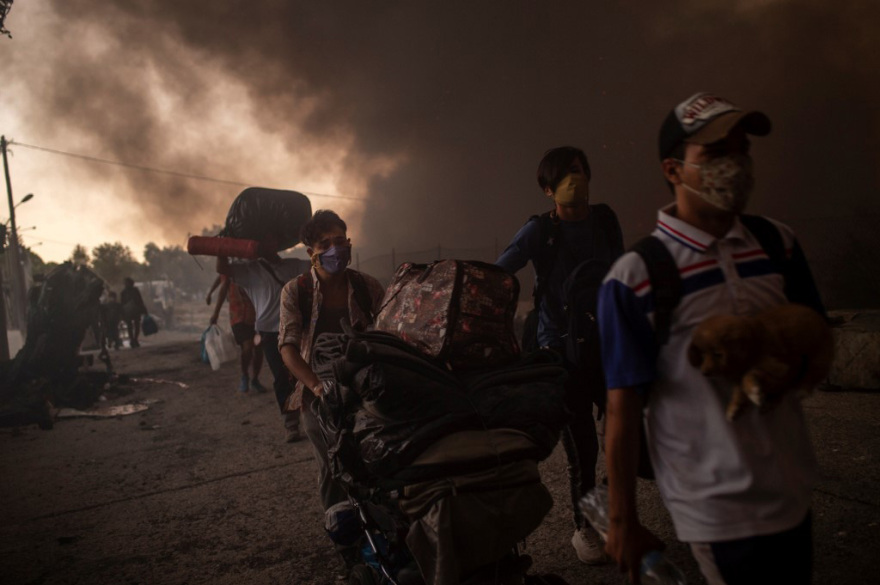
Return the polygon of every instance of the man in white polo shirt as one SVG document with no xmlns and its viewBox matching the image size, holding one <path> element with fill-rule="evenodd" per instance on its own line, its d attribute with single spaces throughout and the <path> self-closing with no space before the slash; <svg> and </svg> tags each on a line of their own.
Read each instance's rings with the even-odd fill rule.
<svg viewBox="0 0 880 585">
<path fill-rule="evenodd" d="M 253 303 L 256 315 L 255 328 L 260 338 L 259 345 L 263 348 L 264 356 L 273 376 L 273 386 L 278 406 L 284 421 L 285 431 L 285 440 L 290 443 L 298 441 L 301 437 L 298 412 L 285 412 L 284 406 L 294 389 L 290 375 L 283 362 L 278 349 L 281 292 L 286 283 L 309 270 L 310 262 L 306 260 L 293 258 L 281 258 L 277 253 L 271 252 L 256 260 L 252 260 L 230 263 L 228 257 L 217 257 L 217 272 L 231 278 L 247 295 Z"/>
<path fill-rule="evenodd" d="M 816 465 L 799 400 L 791 393 L 771 409 L 750 408 L 730 423 L 725 419 L 725 406 L 732 390 L 729 383 L 704 376 L 686 358 L 693 328 L 707 317 L 720 314 L 748 315 L 788 301 L 804 303 L 825 314 L 804 257 L 790 227 L 758 218 L 778 233 L 783 260 L 774 259 L 741 219 L 753 182 L 748 136 L 768 135 L 771 123 L 764 113 L 743 111 L 718 96 L 702 93 L 683 101 L 667 117 L 660 131 L 661 170 L 675 197 L 674 202 L 660 210 L 654 236 L 666 247 L 680 275 L 680 295 L 663 334 L 658 335 L 655 291 L 642 255 L 629 251 L 614 264 L 600 291 L 599 316 L 604 366 L 609 390 L 605 441 L 609 481 L 610 526 L 606 551 L 637 584 L 640 558 L 663 545 L 639 522 L 635 495 L 639 426 L 644 423 L 648 448 L 657 483 L 680 540 L 689 544 L 709 584 L 810 583 L 812 571 L 811 497 Z"/>
</svg>

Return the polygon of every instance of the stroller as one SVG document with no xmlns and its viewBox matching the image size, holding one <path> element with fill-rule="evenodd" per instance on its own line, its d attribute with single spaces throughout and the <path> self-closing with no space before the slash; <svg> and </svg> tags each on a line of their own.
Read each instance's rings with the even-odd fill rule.
<svg viewBox="0 0 880 585">
<path fill-rule="evenodd" d="M 569 416 L 561 400 L 566 371 L 553 352 L 538 352 L 504 367 L 456 375 L 391 334 L 381 332 L 324 334 L 315 342 L 314 369 L 328 390 L 322 400 L 311 403 L 328 445 L 331 473 L 346 487 L 350 499 L 328 510 L 328 531 L 334 542 L 357 553 L 350 565 L 349 585 L 404 585 L 565 584 L 559 577 L 525 575 L 531 561 L 515 549 L 541 522 L 553 503 L 539 476 L 537 463 L 550 455 Z"/>
</svg>

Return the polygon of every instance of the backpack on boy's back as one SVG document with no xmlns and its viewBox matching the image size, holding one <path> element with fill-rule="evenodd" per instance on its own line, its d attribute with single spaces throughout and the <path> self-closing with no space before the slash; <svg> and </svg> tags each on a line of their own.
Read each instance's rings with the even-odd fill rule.
<svg viewBox="0 0 880 585">
<path fill-rule="evenodd" d="M 563 283 L 564 308 L 567 321 L 564 336 L 564 344 L 565 356 L 568 361 L 587 371 L 600 371 L 602 367 L 597 316 L 598 293 L 604 278 L 611 266 L 606 260 L 590 259 L 579 264 L 569 275 Z"/>
<path fill-rule="evenodd" d="M 463 370 L 496 367 L 507 364 L 518 358 L 519 348 L 514 332 L 513 319 L 519 294 L 519 284 L 516 278 L 497 266 L 477 261 L 443 260 L 428 264 L 403 263 L 397 270 L 388 289 L 375 322 L 375 329 L 396 335 L 428 356 L 445 363 L 453 370 Z"/>
<path fill-rule="evenodd" d="M 598 292 L 604 278 L 611 266 L 611 259 L 590 258 L 576 265 L 563 282 L 562 293 L 565 322 L 557 325 L 563 335 L 563 349 L 568 362 L 588 370 L 601 369 L 598 328 L 596 317 Z M 525 352 L 538 350 L 537 332 L 538 318 L 541 303 L 547 292 L 547 284 L 559 255 L 566 252 L 559 221 L 553 211 L 533 217 L 528 221 L 538 221 L 541 246 L 540 254 L 535 263 L 537 277 L 534 293 L 534 307 L 527 317 L 524 329 L 522 345 Z M 594 251 L 598 249 L 596 238 L 600 225 L 609 235 L 620 229 L 612 209 L 606 205 L 600 204 L 590 207 L 595 228 L 592 233 L 594 239 L 592 247 Z"/>
</svg>

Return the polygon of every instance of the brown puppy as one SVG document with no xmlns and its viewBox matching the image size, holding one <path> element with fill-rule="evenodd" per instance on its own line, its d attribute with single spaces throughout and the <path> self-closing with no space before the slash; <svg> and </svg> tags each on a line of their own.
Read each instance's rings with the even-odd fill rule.
<svg viewBox="0 0 880 585">
<path fill-rule="evenodd" d="M 833 355 L 833 341 L 830 328 L 823 317 L 808 307 L 795 304 L 784 304 L 766 310 L 752 317 L 721 315 L 708 318 L 695 328 L 688 352 L 688 360 L 706 376 L 719 376 L 734 382 L 734 393 L 725 412 L 729 421 L 735 418 L 747 399 L 759 406 L 765 403 L 765 398 L 777 399 L 785 392 L 795 390 L 811 390 L 828 375 Z"/>
</svg>

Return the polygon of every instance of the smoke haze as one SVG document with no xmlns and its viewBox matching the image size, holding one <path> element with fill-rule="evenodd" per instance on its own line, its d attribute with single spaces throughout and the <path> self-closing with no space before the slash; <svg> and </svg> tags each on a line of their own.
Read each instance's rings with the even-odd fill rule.
<svg viewBox="0 0 880 585">
<path fill-rule="evenodd" d="M 592 200 L 609 203 L 619 214 L 628 242 L 651 230 L 657 208 L 670 199 L 659 172 L 655 139 L 662 119 L 674 104 L 698 91 L 713 91 L 742 106 L 766 111 L 775 126 L 770 136 L 753 141 L 758 186 L 752 210 L 779 218 L 797 229 L 817 272 L 853 245 L 877 249 L 878 115 L 880 52 L 874 31 L 880 12 L 878 4 L 854 0 L 631 1 L 387 2 L 213 2 L 35 0 L 15 4 L 6 23 L 15 39 L 0 43 L 9 56 L 0 70 L 15 100 L 20 140 L 57 148 L 263 186 L 348 195 L 366 200 L 312 198 L 314 209 L 330 207 L 347 216 L 360 250 L 416 250 L 439 245 L 465 248 L 506 243 L 529 216 L 549 208 L 533 177 L 543 151 L 565 143 L 583 147 L 592 164 Z M 67 180 L 105 186 L 115 202 L 139 213 L 121 223 L 152 240 L 180 243 L 184 235 L 221 221 L 240 187 L 64 163 Z M 13 45 L 27 39 L 40 50 L 18 51 Z M 845 230 L 849 239 L 828 239 Z"/>
</svg>

